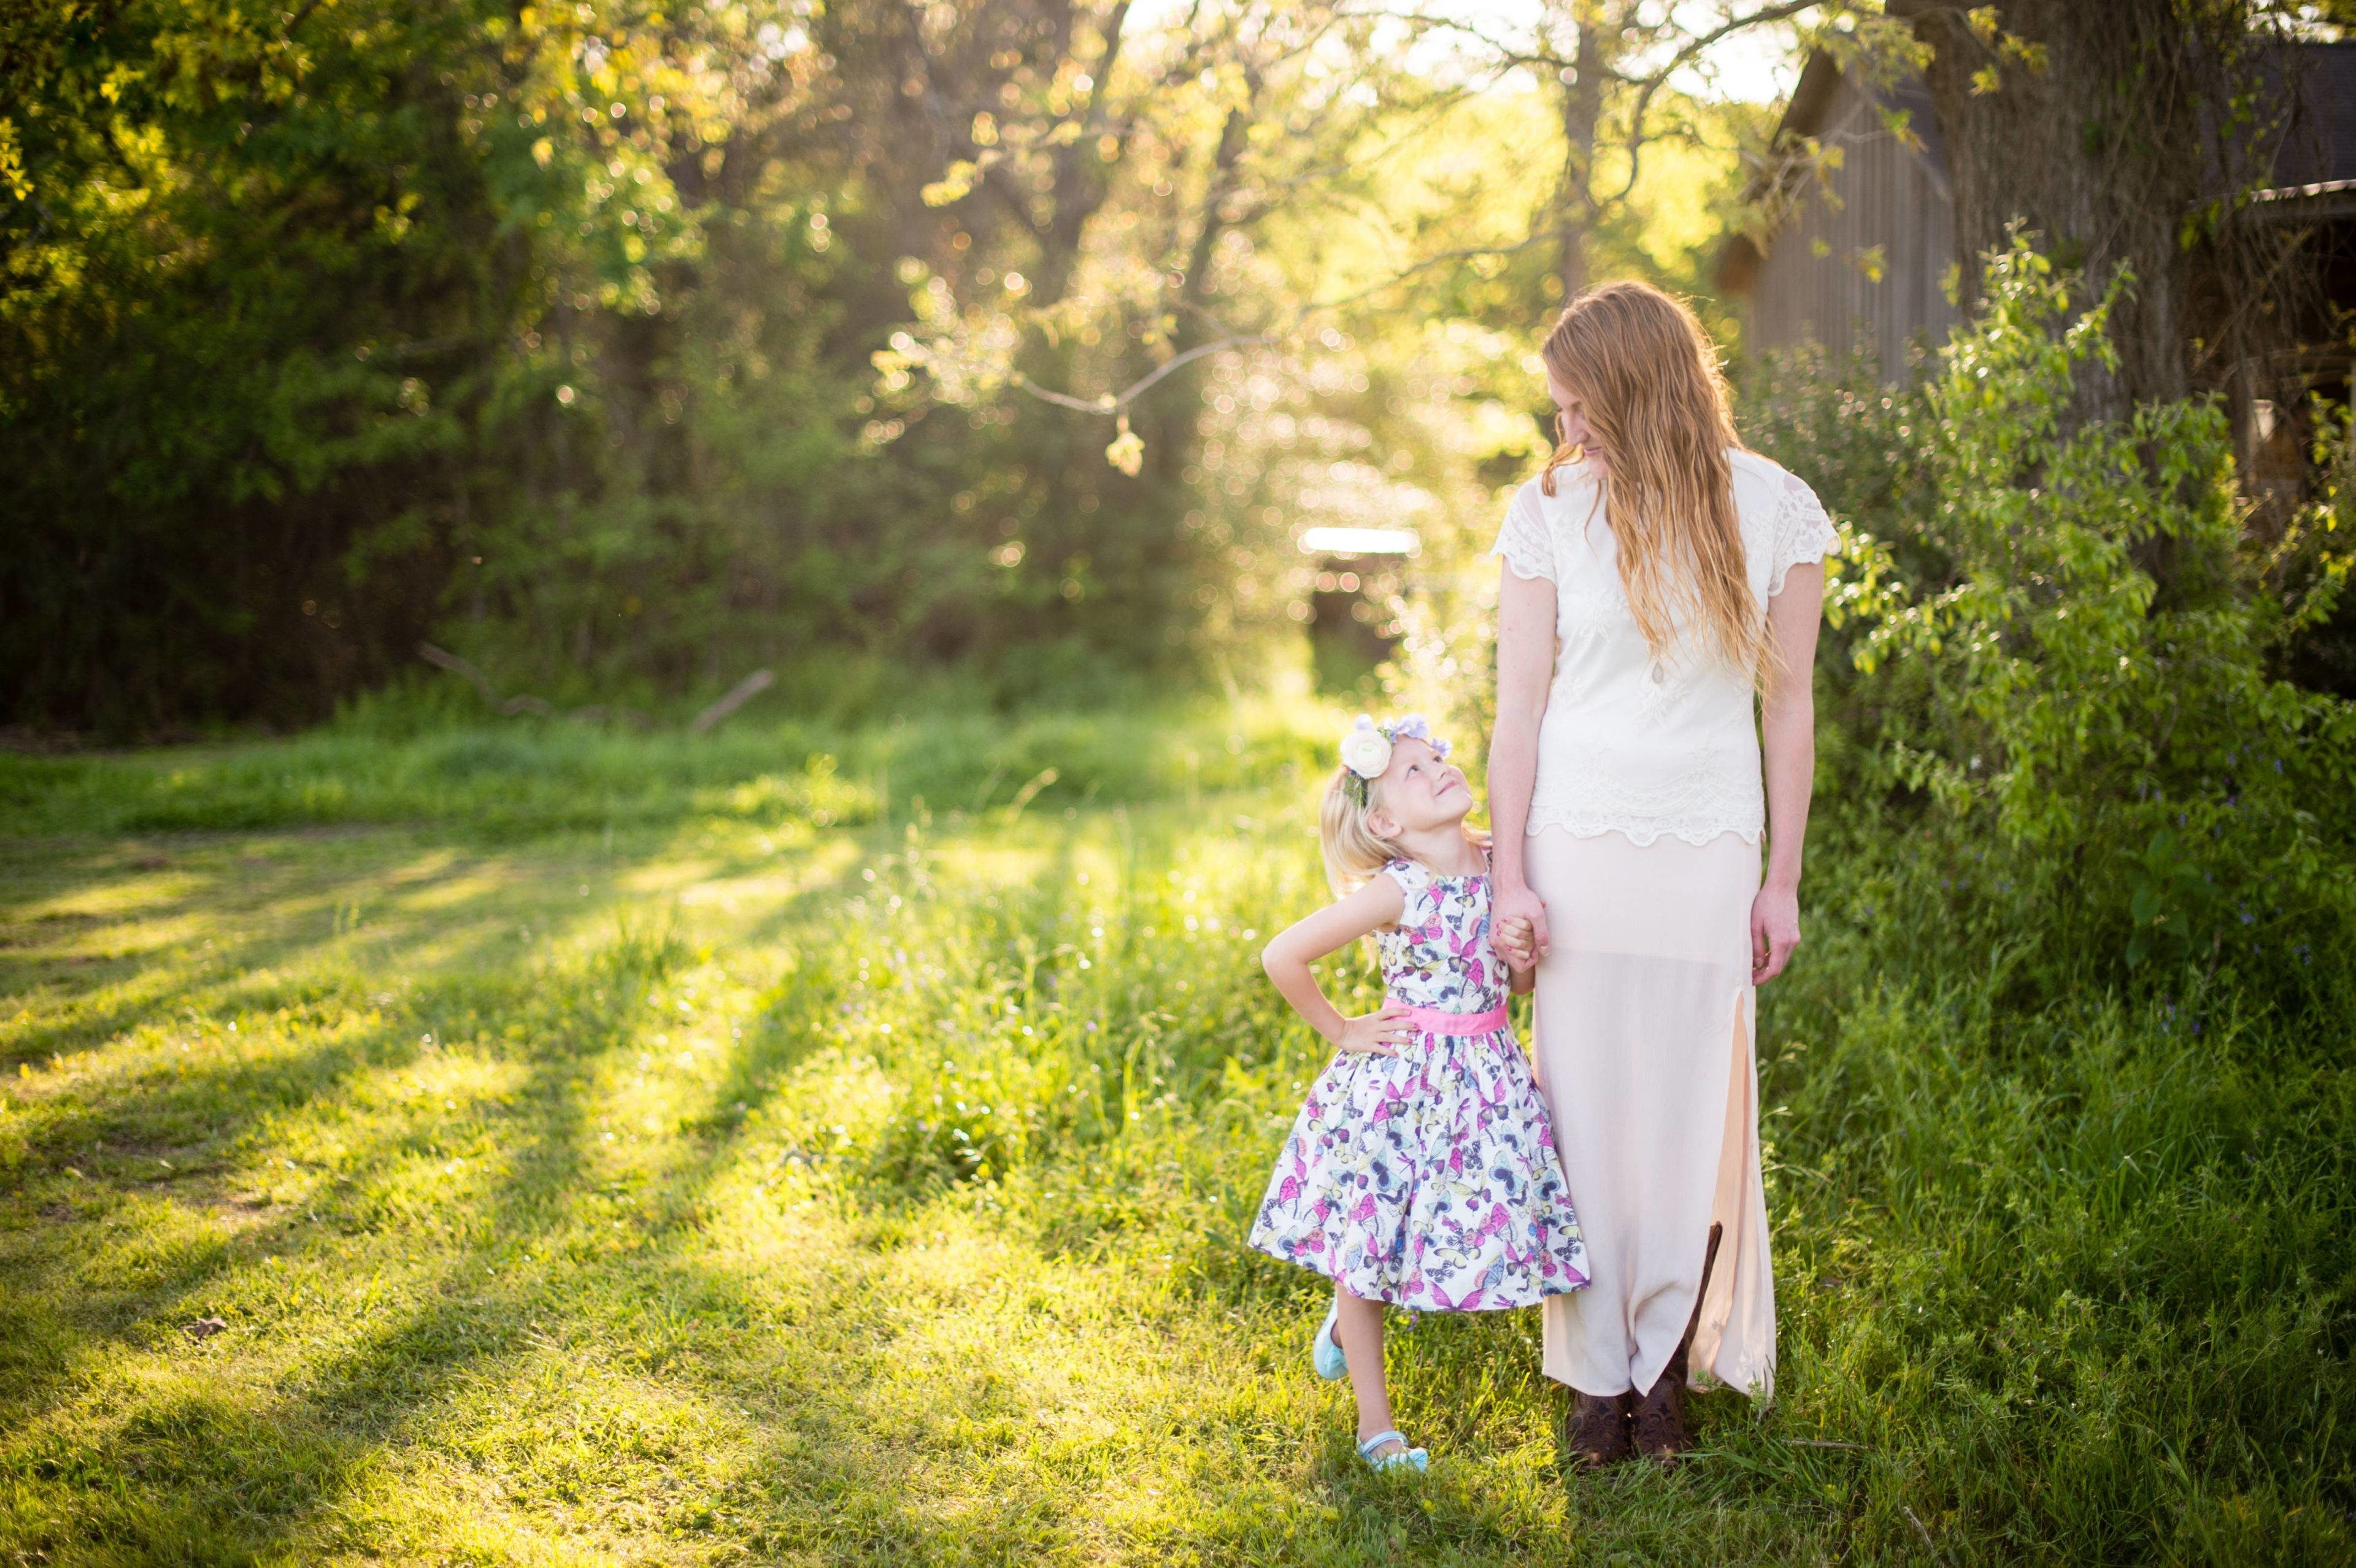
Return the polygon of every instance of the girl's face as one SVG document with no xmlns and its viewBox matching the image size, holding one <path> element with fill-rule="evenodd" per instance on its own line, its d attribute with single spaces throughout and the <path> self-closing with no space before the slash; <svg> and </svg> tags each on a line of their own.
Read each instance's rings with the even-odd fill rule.
<svg viewBox="0 0 2356 1568">
<path fill-rule="evenodd" d="M 1395 743 L 1387 770 L 1375 782 L 1371 827 L 1385 838 L 1397 838 L 1401 833 L 1429 831 L 1460 823 L 1471 811 L 1473 802 L 1464 773 L 1442 760 L 1428 742 L 1405 737 Z"/>
<path fill-rule="evenodd" d="M 1599 462 L 1608 461 L 1608 454 L 1601 439 L 1588 423 L 1586 408 L 1580 395 L 1566 386 L 1549 370 L 1547 377 L 1548 389 L 1557 409 L 1557 428 L 1558 439 L 1563 445 L 1583 448 L 1586 458 Z"/>
</svg>

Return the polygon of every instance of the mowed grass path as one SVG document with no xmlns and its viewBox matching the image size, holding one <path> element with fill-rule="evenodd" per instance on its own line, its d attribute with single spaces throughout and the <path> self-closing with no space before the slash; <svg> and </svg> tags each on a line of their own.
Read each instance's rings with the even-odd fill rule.
<svg viewBox="0 0 2356 1568">
<path fill-rule="evenodd" d="M 1351 1455 L 1347 1392 L 1310 1377 L 1302 1351 L 1323 1299 L 1314 1282 L 1242 1249 L 1250 1209 L 1316 1054 L 1257 974 L 1258 935 L 1321 897 L 1306 815 L 1290 799 L 1243 795 L 1167 807 L 830 830 L 721 822 L 516 842 L 394 828 L 0 842 L 0 1561 L 33 1563 L 1438 1563 L 2330 1559 L 2348 1544 L 2344 1282 L 2311 1251 L 2345 1217 L 2344 1084 L 2317 1081 L 2297 1105 L 2199 1087 L 2216 1118 L 2308 1118 L 2278 1167 L 2162 1136 L 2176 1109 L 2100 1019 L 2052 1046 L 2081 1081 L 2065 1094 L 1986 1074 L 1964 1042 L 1924 1040 L 1953 1012 L 1895 996 L 1810 1045 L 1772 1024 L 1768 1078 L 1785 1369 L 1772 1413 L 1723 1394 L 1701 1402 L 1706 1456 L 1680 1472 L 1569 1476 L 1558 1444 L 1563 1396 L 1537 1376 L 1535 1314 L 1425 1320 L 1391 1344 L 1401 1419 L 1437 1458 L 1420 1482 L 1371 1478 Z M 2141 1266 L 2165 1231 L 2212 1252 L 2210 1313 Z M 2231 1253 L 2228 1236 L 2280 1211 L 2295 1257 Z"/>
</svg>

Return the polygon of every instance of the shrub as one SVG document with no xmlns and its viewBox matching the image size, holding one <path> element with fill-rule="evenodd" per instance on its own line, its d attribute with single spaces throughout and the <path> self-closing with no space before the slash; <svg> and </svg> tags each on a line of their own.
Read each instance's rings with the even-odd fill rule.
<svg viewBox="0 0 2356 1568">
<path fill-rule="evenodd" d="M 1988 261 L 1983 310 L 1954 333 L 1922 389 L 1868 397 L 1818 390 L 1772 433 L 1844 518 L 1844 543 L 1826 592 L 1833 649 L 1826 799 L 1829 832 L 1850 852 L 1875 855 L 1903 839 L 1911 876 L 1936 867 L 1966 941 L 2024 944 L 2047 986 L 2126 971 L 2297 971 L 2348 929 L 2347 788 L 2356 772 L 2356 716 L 2343 700 L 2297 688 L 2270 668 L 2288 635 L 2328 612 L 2337 576 L 2310 571 L 2295 595 L 2247 542 L 2228 428 L 2213 398 L 2140 409 L 2126 421 L 2075 420 L 2074 384 L 2114 362 L 2107 321 L 2125 280 L 2083 311 L 2071 307 L 2072 279 L 2020 239 Z M 1816 420 L 1812 406 L 1837 399 L 1867 418 Z"/>
</svg>

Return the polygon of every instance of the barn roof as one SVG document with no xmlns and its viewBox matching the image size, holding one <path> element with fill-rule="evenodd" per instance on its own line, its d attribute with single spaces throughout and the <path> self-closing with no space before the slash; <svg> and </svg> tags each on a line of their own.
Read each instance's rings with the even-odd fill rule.
<svg viewBox="0 0 2356 1568">
<path fill-rule="evenodd" d="M 1799 141 L 1824 135 L 1842 98 L 1844 81 L 1862 91 L 1865 86 L 1826 51 L 1812 50 L 1769 144 L 1774 150 L 1753 175 L 1745 194 L 1746 203 L 1759 203 L 1779 184 L 1788 184 L 1796 165 L 1791 150 Z M 1873 101 L 1884 110 L 1906 112 L 1909 131 L 1920 140 L 1916 154 L 1942 193 L 1947 187 L 1947 159 L 1925 81 L 1911 70 L 1896 81 L 1870 89 Z M 1715 278 L 1720 290 L 1747 294 L 1772 236 L 1739 233 L 1729 241 L 1720 257 Z"/>
<path fill-rule="evenodd" d="M 2298 80 L 2296 114 L 2275 144 L 2266 187 L 2252 193 L 2253 216 L 2263 220 L 2310 222 L 2356 215 L 2356 41 L 2287 45 Z M 1776 149 L 1751 178 L 1745 199 L 1755 204 L 1794 176 L 1794 144 L 1824 134 L 1840 101 L 1844 80 L 1860 91 L 1866 86 L 1828 54 L 1821 50 L 1811 52 L 1770 144 Z M 1909 128 L 1920 141 L 1916 154 L 1942 193 L 1948 183 L 1947 157 L 1926 85 L 1919 73 L 1909 71 L 1895 83 L 1869 90 L 1881 108 L 1907 112 Z M 1772 239 L 1772 233 L 1734 235 L 1721 251 L 1715 281 L 1728 293 L 1749 293 Z"/>
<path fill-rule="evenodd" d="M 2298 82 L 2294 115 L 2273 151 L 2268 187 L 2254 193 L 2260 217 L 2300 218 L 2343 215 L 2348 192 L 2356 186 L 2356 42 L 2295 45 Z"/>
</svg>

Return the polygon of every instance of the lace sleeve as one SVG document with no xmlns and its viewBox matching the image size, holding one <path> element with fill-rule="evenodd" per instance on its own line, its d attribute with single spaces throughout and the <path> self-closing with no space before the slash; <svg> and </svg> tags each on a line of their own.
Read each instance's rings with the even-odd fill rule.
<svg viewBox="0 0 2356 1568">
<path fill-rule="evenodd" d="M 1781 592 L 1789 571 L 1795 565 L 1819 562 L 1837 544 L 1837 534 L 1822 504 L 1812 489 L 1797 477 L 1785 473 L 1773 527 L 1769 597 Z"/>
<path fill-rule="evenodd" d="M 1527 580 L 1557 581 L 1553 544 L 1533 496 L 1531 486 L 1526 485 L 1516 494 L 1506 513 L 1492 554 L 1503 558 L 1517 578 Z"/>
</svg>

